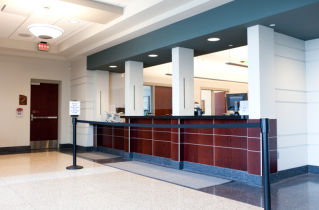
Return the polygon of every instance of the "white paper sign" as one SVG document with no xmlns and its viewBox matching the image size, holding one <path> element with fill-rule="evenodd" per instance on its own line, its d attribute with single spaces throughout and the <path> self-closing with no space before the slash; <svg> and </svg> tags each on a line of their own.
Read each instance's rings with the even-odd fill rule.
<svg viewBox="0 0 319 210">
<path fill-rule="evenodd" d="M 249 102 L 247 101 L 240 101 L 240 115 L 249 115 Z"/>
<path fill-rule="evenodd" d="M 69 115 L 72 115 L 70 116 L 74 115 L 79 116 L 80 114 L 80 101 L 70 101 L 69 104 Z"/>
</svg>

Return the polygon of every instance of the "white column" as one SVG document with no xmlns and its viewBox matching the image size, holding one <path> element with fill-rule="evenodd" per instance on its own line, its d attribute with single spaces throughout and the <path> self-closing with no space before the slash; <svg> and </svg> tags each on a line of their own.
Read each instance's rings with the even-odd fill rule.
<svg viewBox="0 0 319 210">
<path fill-rule="evenodd" d="M 94 100 L 95 104 L 94 109 L 94 119 L 98 121 L 104 121 L 105 119 L 105 114 L 110 111 L 109 106 L 109 71 L 101 71 L 98 70 L 94 71 L 94 79 L 95 95 Z"/>
<path fill-rule="evenodd" d="M 127 61 L 125 64 L 125 115 L 128 116 L 143 116 L 144 112 L 143 111 L 143 62 Z"/>
<path fill-rule="evenodd" d="M 194 50 L 178 47 L 172 49 L 172 78 L 173 114 L 175 116 L 194 116 Z"/>
<path fill-rule="evenodd" d="M 269 118 L 276 118 L 275 107 L 275 78 L 274 55 L 274 30 L 260 25 L 256 25 L 248 28 L 248 56 L 249 66 L 248 70 L 249 74 L 249 98 L 248 96 L 249 104 L 249 115 L 250 119 Z"/>
</svg>

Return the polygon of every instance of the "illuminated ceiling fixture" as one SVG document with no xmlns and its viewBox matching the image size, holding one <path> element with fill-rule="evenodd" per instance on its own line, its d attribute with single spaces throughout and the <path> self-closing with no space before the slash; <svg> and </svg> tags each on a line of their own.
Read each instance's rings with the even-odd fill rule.
<svg viewBox="0 0 319 210">
<path fill-rule="evenodd" d="M 219 41 L 220 41 L 220 38 L 209 38 L 208 41 L 212 42 Z"/>
<path fill-rule="evenodd" d="M 248 65 L 241 64 L 237 63 L 230 62 L 230 48 L 229 51 L 229 62 L 226 62 L 227 65 L 231 65 L 235 66 L 240 67 L 248 68 Z M 244 63 L 246 61 L 241 61 L 241 63 Z"/>
<path fill-rule="evenodd" d="M 118 67 L 114 65 L 112 66 L 108 66 L 111 68 L 116 68 Z"/>
<path fill-rule="evenodd" d="M 60 36 L 64 33 L 63 29 L 60 28 L 56 26 L 47 24 L 47 15 L 49 8 L 50 7 L 44 7 L 44 8 L 46 11 L 46 23 L 44 24 L 33 24 L 28 26 L 28 30 L 33 34 L 39 38 L 42 39 L 54 39 Z"/>
<path fill-rule="evenodd" d="M 150 54 L 149 57 L 158 57 L 158 55 L 154 54 Z"/>
</svg>

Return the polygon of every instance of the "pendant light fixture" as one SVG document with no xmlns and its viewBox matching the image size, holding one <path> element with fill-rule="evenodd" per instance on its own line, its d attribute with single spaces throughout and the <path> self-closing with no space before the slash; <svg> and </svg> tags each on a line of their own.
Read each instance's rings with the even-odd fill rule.
<svg viewBox="0 0 319 210">
<path fill-rule="evenodd" d="M 64 33 L 63 29 L 60 28 L 56 26 L 47 24 L 47 15 L 49 8 L 48 6 L 44 7 L 46 14 L 45 24 L 33 24 L 28 26 L 28 30 L 33 34 L 39 38 L 42 39 L 54 39 L 60 36 Z"/>
</svg>

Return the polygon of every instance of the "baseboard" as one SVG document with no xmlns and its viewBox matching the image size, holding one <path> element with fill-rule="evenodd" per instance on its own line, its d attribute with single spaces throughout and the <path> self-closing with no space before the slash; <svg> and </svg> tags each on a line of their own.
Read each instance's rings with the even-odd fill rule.
<svg viewBox="0 0 319 210">
<path fill-rule="evenodd" d="M 1 147 L 0 150 L 0 154 L 13 153 L 19 153 L 30 152 L 31 150 L 31 146 L 18 146 L 16 147 Z"/>
</svg>

